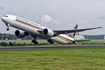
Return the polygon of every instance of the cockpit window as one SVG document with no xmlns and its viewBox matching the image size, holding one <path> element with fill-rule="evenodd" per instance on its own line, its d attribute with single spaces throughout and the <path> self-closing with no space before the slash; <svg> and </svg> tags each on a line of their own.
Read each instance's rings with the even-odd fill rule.
<svg viewBox="0 0 105 70">
<path fill-rule="evenodd" d="M 9 17 L 6 15 L 4 15 L 4 17 Z"/>
</svg>

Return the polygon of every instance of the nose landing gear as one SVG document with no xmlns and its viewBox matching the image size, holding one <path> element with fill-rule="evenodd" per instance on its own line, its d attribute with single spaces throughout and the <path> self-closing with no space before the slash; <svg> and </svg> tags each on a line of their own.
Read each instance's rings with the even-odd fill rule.
<svg viewBox="0 0 105 70">
<path fill-rule="evenodd" d="M 9 31 L 10 30 L 9 27 L 5 30 Z"/>
<path fill-rule="evenodd" d="M 9 27 L 11 25 L 7 24 L 6 23 L 7 29 L 5 30 L 9 31 L 10 30 Z"/>
</svg>

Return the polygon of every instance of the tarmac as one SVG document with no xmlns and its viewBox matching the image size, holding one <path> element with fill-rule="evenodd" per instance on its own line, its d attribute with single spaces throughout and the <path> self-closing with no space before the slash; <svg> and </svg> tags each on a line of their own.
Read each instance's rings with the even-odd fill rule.
<svg viewBox="0 0 105 70">
<path fill-rule="evenodd" d="M 9 51 L 22 50 L 45 50 L 58 49 L 71 49 L 84 48 L 105 48 L 105 46 L 56 46 L 52 47 L 48 46 L 50 47 L 14 47 L 4 48 L 0 48 L 0 51 Z"/>
</svg>

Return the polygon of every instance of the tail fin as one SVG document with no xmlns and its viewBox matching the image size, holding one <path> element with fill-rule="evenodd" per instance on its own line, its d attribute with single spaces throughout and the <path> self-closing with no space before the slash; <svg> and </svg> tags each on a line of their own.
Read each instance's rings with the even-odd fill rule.
<svg viewBox="0 0 105 70">
<path fill-rule="evenodd" d="M 74 33 L 70 33 L 70 35 L 73 39 L 75 36 L 76 32 L 72 32 Z M 78 25 L 77 25 L 72 29 L 77 29 L 78 27 Z"/>
</svg>

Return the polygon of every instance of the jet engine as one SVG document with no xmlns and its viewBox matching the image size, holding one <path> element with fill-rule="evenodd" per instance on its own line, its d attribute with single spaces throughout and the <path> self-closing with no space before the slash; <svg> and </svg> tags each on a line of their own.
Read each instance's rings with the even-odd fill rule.
<svg viewBox="0 0 105 70">
<path fill-rule="evenodd" d="M 44 29 L 43 32 L 43 34 L 50 37 L 54 36 L 54 32 L 50 29 Z"/>
<path fill-rule="evenodd" d="M 26 35 L 30 35 L 28 33 L 23 31 L 17 30 L 16 29 L 15 34 L 16 36 L 22 38 L 26 36 Z"/>
</svg>

